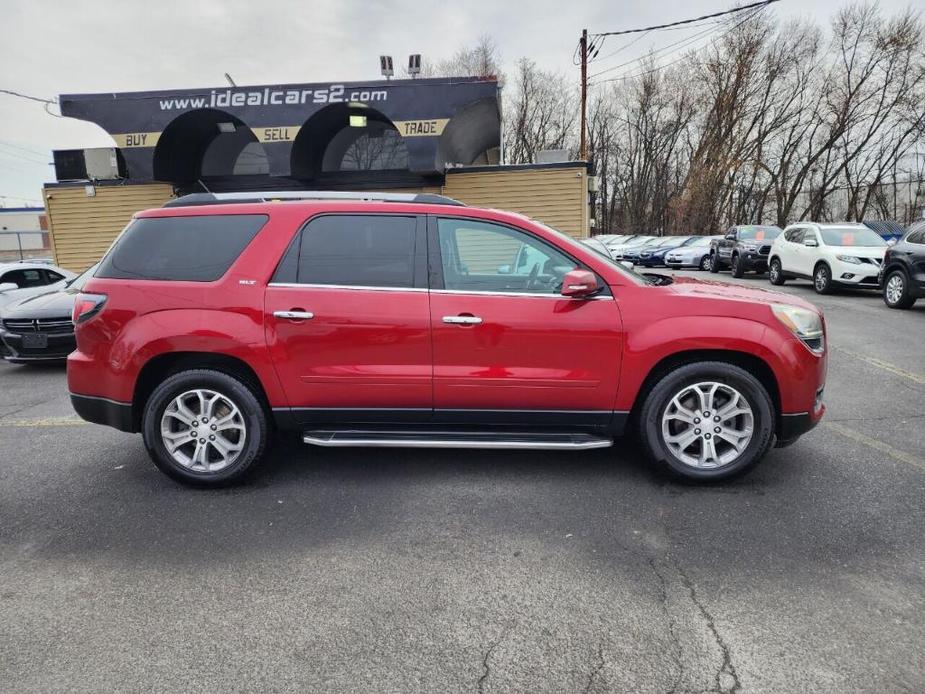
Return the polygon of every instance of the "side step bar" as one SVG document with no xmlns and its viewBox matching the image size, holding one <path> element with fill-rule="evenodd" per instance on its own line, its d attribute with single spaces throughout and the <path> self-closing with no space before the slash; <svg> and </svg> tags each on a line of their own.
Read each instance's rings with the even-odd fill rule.
<svg viewBox="0 0 925 694">
<path fill-rule="evenodd" d="M 524 433 L 502 432 L 408 432 L 341 430 L 314 430 L 303 432 L 303 441 L 307 444 L 328 447 L 384 447 L 439 448 L 508 449 L 541 450 L 583 450 L 610 447 L 613 443 L 613 439 L 582 433 Z"/>
</svg>

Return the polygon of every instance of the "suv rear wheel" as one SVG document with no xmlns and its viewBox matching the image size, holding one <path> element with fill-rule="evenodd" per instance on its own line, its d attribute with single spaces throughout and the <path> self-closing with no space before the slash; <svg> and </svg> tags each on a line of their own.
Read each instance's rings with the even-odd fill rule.
<svg viewBox="0 0 925 694">
<path fill-rule="evenodd" d="M 145 405 L 142 428 L 145 445 L 152 460 L 161 471 L 178 481 L 194 486 L 211 487 L 223 486 L 239 481 L 253 471 L 262 460 L 267 445 L 269 430 L 267 413 L 250 386 L 226 373 L 212 370 L 190 370 L 173 375 L 156 388 Z"/>
<path fill-rule="evenodd" d="M 902 270 L 897 269 L 891 271 L 887 276 L 884 282 L 883 289 L 883 295 L 884 301 L 888 307 L 898 309 L 907 309 L 912 307 L 916 300 L 911 294 L 909 282 L 905 274 Z"/>
<path fill-rule="evenodd" d="M 648 454 L 660 469 L 676 477 L 700 481 L 716 481 L 740 475 L 757 463 L 770 450 L 774 435 L 774 413 L 772 401 L 764 386 L 753 376 L 742 368 L 724 362 L 702 362 L 681 367 L 664 376 L 648 394 L 640 414 L 641 437 Z"/>
</svg>

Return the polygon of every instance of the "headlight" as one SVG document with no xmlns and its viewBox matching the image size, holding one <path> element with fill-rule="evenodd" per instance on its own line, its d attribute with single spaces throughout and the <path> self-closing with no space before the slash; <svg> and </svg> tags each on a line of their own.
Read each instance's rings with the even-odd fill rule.
<svg viewBox="0 0 925 694">
<path fill-rule="evenodd" d="M 781 304 L 771 304 L 772 311 L 777 319 L 783 324 L 811 350 L 816 353 L 821 353 L 825 351 L 824 329 L 821 317 L 817 312 L 793 306 Z"/>
<path fill-rule="evenodd" d="M 857 257 L 848 255 L 837 255 L 836 258 L 840 261 L 850 264 L 861 264 L 861 260 Z"/>
<path fill-rule="evenodd" d="M 748 252 L 755 252 L 758 250 L 758 246 L 755 244 L 743 244 L 742 249 Z"/>
</svg>

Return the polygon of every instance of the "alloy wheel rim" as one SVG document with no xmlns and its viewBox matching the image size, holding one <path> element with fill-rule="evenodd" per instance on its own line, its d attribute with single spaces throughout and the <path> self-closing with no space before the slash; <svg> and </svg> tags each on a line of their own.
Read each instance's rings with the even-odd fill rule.
<svg viewBox="0 0 925 694">
<path fill-rule="evenodd" d="M 897 304 L 901 299 L 904 287 L 902 277 L 895 273 L 888 281 L 886 289 L 887 299 L 890 304 Z"/>
<path fill-rule="evenodd" d="M 728 384 L 708 381 L 685 386 L 669 402 L 663 413 L 661 422 L 663 439 L 671 454 L 684 465 L 699 469 L 717 469 L 734 463 L 746 450 L 754 435 L 755 418 L 750 404 L 740 392 Z"/>
<path fill-rule="evenodd" d="M 247 433 L 242 413 L 236 404 L 225 395 L 208 389 L 194 389 L 180 394 L 169 403 L 161 417 L 161 437 L 166 450 L 177 463 L 191 471 L 201 473 L 215 473 L 225 469 L 237 460 L 244 448 Z"/>
<path fill-rule="evenodd" d="M 824 289 L 827 283 L 827 272 L 824 267 L 820 267 L 816 273 L 815 284 L 816 288 L 820 290 Z"/>
<path fill-rule="evenodd" d="M 777 281 L 779 274 L 779 266 L 776 261 L 771 264 L 770 271 L 770 275 L 772 280 Z"/>
</svg>

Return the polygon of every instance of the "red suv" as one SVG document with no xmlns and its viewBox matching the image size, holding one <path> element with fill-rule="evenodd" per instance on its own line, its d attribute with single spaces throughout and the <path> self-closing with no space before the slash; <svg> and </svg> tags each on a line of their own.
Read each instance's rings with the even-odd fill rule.
<svg viewBox="0 0 925 694">
<path fill-rule="evenodd" d="M 166 474 L 183 482 L 213 487 L 240 479 L 263 460 L 276 429 L 295 429 L 311 445 L 548 449 L 585 449 L 611 446 L 628 429 L 636 430 L 654 464 L 685 479 L 714 480 L 742 473 L 764 456 L 773 444 L 789 444 L 820 421 L 826 365 L 825 321 L 817 308 L 798 298 L 769 291 L 635 273 L 558 231 L 518 214 L 468 207 L 434 194 L 194 194 L 136 215 L 109 252 L 75 304 L 77 349 L 68 359 L 68 382 L 74 408 L 84 419 L 141 434 L 154 463 Z"/>
</svg>

